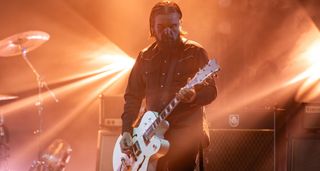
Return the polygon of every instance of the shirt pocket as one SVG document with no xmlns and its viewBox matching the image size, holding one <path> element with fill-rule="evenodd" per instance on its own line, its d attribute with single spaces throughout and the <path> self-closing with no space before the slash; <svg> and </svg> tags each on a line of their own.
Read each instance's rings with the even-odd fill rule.
<svg viewBox="0 0 320 171">
<path fill-rule="evenodd" d="M 158 83 L 159 82 L 158 77 L 159 79 L 158 75 L 159 71 L 158 72 L 158 67 L 155 65 L 149 64 L 148 66 L 147 64 L 143 71 L 143 75 L 146 85 L 147 90 L 150 89 L 154 88 Z"/>
<path fill-rule="evenodd" d="M 197 61 L 196 61 L 194 56 L 190 55 L 186 57 L 181 59 L 178 61 L 176 70 L 175 75 L 175 81 L 178 85 L 182 87 L 183 86 L 187 83 L 188 79 L 188 78 L 192 79 L 198 70 L 197 65 L 198 65 Z"/>
</svg>

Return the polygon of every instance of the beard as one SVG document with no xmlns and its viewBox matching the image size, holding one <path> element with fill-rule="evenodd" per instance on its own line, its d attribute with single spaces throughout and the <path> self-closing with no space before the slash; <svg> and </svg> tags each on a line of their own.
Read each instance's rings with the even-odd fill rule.
<svg viewBox="0 0 320 171">
<path fill-rule="evenodd" d="M 160 38 L 162 39 L 157 38 L 157 42 L 160 48 L 165 51 L 171 51 L 177 48 L 180 42 L 180 36 L 179 36 L 176 38 L 175 38 L 171 36 L 168 36 L 164 35 Z"/>
</svg>

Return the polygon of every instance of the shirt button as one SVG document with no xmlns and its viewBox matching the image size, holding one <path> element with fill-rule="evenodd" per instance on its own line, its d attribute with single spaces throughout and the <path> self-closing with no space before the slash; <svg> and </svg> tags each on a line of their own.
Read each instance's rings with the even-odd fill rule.
<svg viewBox="0 0 320 171">
<path fill-rule="evenodd" d="M 163 76 L 167 75 L 165 74 L 167 73 L 162 73 Z"/>
<path fill-rule="evenodd" d="M 165 61 L 164 59 L 164 63 L 167 63 L 166 59 Z"/>
<path fill-rule="evenodd" d="M 159 86 L 162 88 L 165 86 L 163 85 Z"/>
<path fill-rule="evenodd" d="M 180 75 L 179 71 L 177 74 L 178 75 Z"/>
</svg>

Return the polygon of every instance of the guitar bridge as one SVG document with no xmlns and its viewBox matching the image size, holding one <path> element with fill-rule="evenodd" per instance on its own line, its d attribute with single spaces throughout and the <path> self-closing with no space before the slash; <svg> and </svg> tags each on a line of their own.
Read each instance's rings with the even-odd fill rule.
<svg viewBox="0 0 320 171">
<path fill-rule="evenodd" d="M 141 149 L 139 144 L 138 141 L 132 146 L 133 150 L 135 156 L 139 156 L 141 153 Z"/>
</svg>

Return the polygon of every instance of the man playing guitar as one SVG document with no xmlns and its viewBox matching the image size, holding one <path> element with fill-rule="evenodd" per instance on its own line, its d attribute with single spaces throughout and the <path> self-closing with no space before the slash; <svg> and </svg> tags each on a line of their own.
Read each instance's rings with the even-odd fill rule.
<svg viewBox="0 0 320 171">
<path fill-rule="evenodd" d="M 158 160 L 155 171 L 193 171 L 195 167 L 195 162 L 197 154 L 199 150 L 199 145 L 204 142 L 209 142 L 208 134 L 203 106 L 209 104 L 215 99 L 217 92 L 213 79 L 209 79 L 203 84 L 192 87 L 185 87 L 181 89 L 200 69 L 208 63 L 208 57 L 206 51 L 197 43 L 182 37 L 186 34 L 181 28 L 181 23 L 182 13 L 179 6 L 173 2 L 164 1 L 158 3 L 153 7 L 149 18 L 151 35 L 156 41 L 148 47 L 141 51 L 130 74 L 126 91 L 124 96 L 125 100 L 124 111 L 122 118 L 123 123 L 120 143 L 121 152 L 128 154 L 132 153 L 133 141 L 133 124 L 137 119 L 142 100 L 146 98 L 146 110 L 160 112 L 173 98 L 177 98 L 180 102 L 166 119 L 170 124 L 168 129 L 163 136 L 169 142 L 170 146 L 166 154 Z"/>
</svg>

